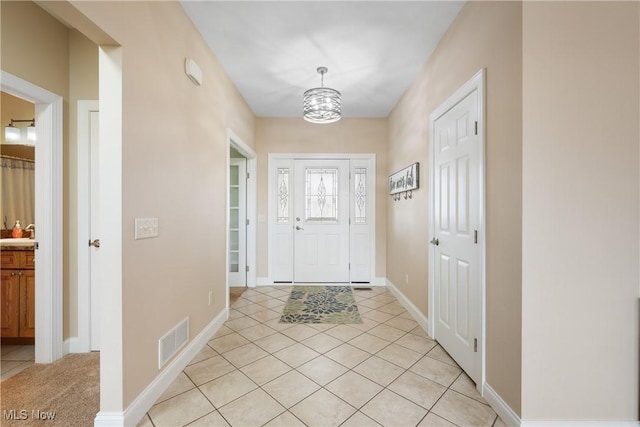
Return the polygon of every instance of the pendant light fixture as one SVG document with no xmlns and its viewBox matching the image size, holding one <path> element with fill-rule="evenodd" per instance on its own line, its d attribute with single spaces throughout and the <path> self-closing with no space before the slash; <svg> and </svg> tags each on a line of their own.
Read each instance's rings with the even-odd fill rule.
<svg viewBox="0 0 640 427">
<path fill-rule="evenodd" d="M 323 66 L 317 68 L 317 72 L 321 75 L 321 87 L 313 88 L 304 92 L 303 101 L 303 118 L 307 121 L 314 123 L 332 123 L 341 119 L 341 93 L 334 89 L 323 87 L 323 80 L 324 76 L 329 70 Z"/>
</svg>

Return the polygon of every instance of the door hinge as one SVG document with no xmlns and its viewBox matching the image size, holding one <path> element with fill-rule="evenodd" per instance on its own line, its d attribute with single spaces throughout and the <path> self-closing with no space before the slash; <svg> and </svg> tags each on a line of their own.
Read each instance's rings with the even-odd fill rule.
<svg viewBox="0 0 640 427">
<path fill-rule="evenodd" d="M 349 267 L 348 267 L 350 271 L 351 267 L 351 263 L 349 263 Z"/>
<path fill-rule="evenodd" d="M 246 224 L 247 226 L 250 225 L 250 220 L 248 219 L 246 219 Z"/>
<path fill-rule="evenodd" d="M 250 270 L 250 268 L 247 264 L 246 268 L 246 272 L 249 272 Z"/>
<path fill-rule="evenodd" d="M 247 172 L 246 177 L 247 180 L 250 179 L 250 173 Z"/>
<path fill-rule="evenodd" d="M 477 338 L 474 338 L 474 352 L 477 352 Z"/>
<path fill-rule="evenodd" d="M 476 230 L 474 230 L 474 243 L 477 244 L 478 242 L 478 231 Z"/>
<path fill-rule="evenodd" d="M 475 135 L 478 135 L 478 123 L 479 122 L 475 121 L 475 130 L 474 128 Z"/>
</svg>

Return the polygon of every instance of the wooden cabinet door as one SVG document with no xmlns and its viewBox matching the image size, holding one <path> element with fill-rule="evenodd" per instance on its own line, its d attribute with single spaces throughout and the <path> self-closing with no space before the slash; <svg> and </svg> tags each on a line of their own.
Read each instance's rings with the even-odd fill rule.
<svg viewBox="0 0 640 427">
<path fill-rule="evenodd" d="M 2 270 L 0 273 L 0 336 L 5 337 L 14 337 L 18 336 L 19 328 L 19 307 L 20 285 L 20 278 L 17 270 Z"/>
<path fill-rule="evenodd" d="M 20 282 L 20 312 L 19 333 L 20 337 L 35 337 L 35 270 L 23 270 Z"/>
</svg>

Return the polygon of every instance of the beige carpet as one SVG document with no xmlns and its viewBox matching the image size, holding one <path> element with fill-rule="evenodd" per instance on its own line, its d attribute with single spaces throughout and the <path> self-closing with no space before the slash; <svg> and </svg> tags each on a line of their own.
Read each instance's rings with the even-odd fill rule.
<svg viewBox="0 0 640 427">
<path fill-rule="evenodd" d="M 93 426 L 95 416 L 99 409 L 99 352 L 82 354 L 71 354 L 51 364 L 37 364 L 0 383 L 0 426 L 57 426 L 82 427 Z M 53 420 L 49 419 L 55 414 Z"/>
</svg>

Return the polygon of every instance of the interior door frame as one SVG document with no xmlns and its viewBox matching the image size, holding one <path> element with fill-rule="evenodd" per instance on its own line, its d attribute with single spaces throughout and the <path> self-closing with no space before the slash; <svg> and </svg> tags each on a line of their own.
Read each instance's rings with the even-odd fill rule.
<svg viewBox="0 0 640 427">
<path fill-rule="evenodd" d="M 433 199 L 435 192 L 434 184 L 435 180 L 435 136 L 434 125 L 438 119 L 472 92 L 477 89 L 479 106 L 478 117 L 478 141 L 480 145 L 479 154 L 479 182 L 477 183 L 479 192 L 479 234 L 480 258 L 481 314 L 481 319 L 479 343 L 479 350 L 481 361 L 481 379 L 476 386 L 482 395 L 486 378 L 486 261 L 486 193 L 485 170 L 486 166 L 485 159 L 485 110 L 486 106 L 485 93 L 485 68 L 481 69 L 457 90 L 445 101 L 431 113 L 429 118 L 430 130 L 430 165 L 431 193 L 429 198 L 430 230 L 429 241 L 436 236 L 434 208 L 435 204 Z M 435 254 L 431 247 L 428 251 L 429 278 L 428 283 L 429 313 L 429 335 L 437 339 L 435 332 Z"/>
<path fill-rule="evenodd" d="M 376 153 L 268 153 L 268 160 L 268 231 L 268 243 L 269 253 L 273 253 L 276 237 L 276 224 L 274 220 L 276 213 L 274 200 L 277 192 L 274 179 L 275 165 L 278 161 L 287 160 L 293 165 L 295 160 L 355 160 L 368 162 L 368 170 L 367 187 L 372 190 L 367 191 L 367 214 L 371 217 L 368 222 L 370 241 L 369 259 L 370 263 L 370 284 L 374 285 L 376 281 L 376 198 L 377 189 L 376 158 Z M 268 256 L 269 275 L 266 280 L 267 285 L 273 283 L 274 278 L 271 276 L 275 270 L 274 257 Z M 293 262 L 291 262 L 291 283 L 294 283 Z M 350 173 L 353 168 L 353 162 L 351 162 Z M 293 235 L 290 243 L 293 245 Z M 351 226 L 349 232 L 351 240 Z M 352 213 L 349 208 L 350 218 Z M 293 226 L 290 231 L 293 234 Z M 293 250 L 291 256 L 293 257 Z"/>
<path fill-rule="evenodd" d="M 89 135 L 90 129 L 89 113 L 99 111 L 99 100 L 78 100 L 77 105 L 77 188 L 77 258 L 78 308 L 78 337 L 77 342 L 70 342 L 69 353 L 91 352 L 92 326 L 93 318 L 91 314 L 92 301 L 91 297 L 93 284 L 90 275 L 90 255 L 91 249 L 88 244 L 91 238 L 90 231 L 90 223 L 91 203 L 89 186 L 91 175 L 90 165 L 91 161 L 90 139 Z"/>
<path fill-rule="evenodd" d="M 63 97 L 0 69 L 0 89 L 9 94 L 26 100 L 35 104 L 36 131 L 38 136 L 36 147 L 35 198 L 36 237 L 39 247 L 36 253 L 36 308 L 35 363 L 50 363 L 62 357 L 63 353 L 63 211 Z"/>
<path fill-rule="evenodd" d="M 225 272 L 226 294 L 226 307 L 229 308 L 229 235 L 230 215 L 229 217 L 230 196 L 229 188 L 230 178 L 230 152 L 231 146 L 247 158 L 246 170 L 248 175 L 246 190 L 246 218 L 250 221 L 246 228 L 246 265 L 250 267 L 247 276 L 247 287 L 256 287 L 257 259 L 257 153 L 230 129 L 227 129 L 226 182 L 225 181 L 226 203 L 226 255 Z"/>
</svg>

